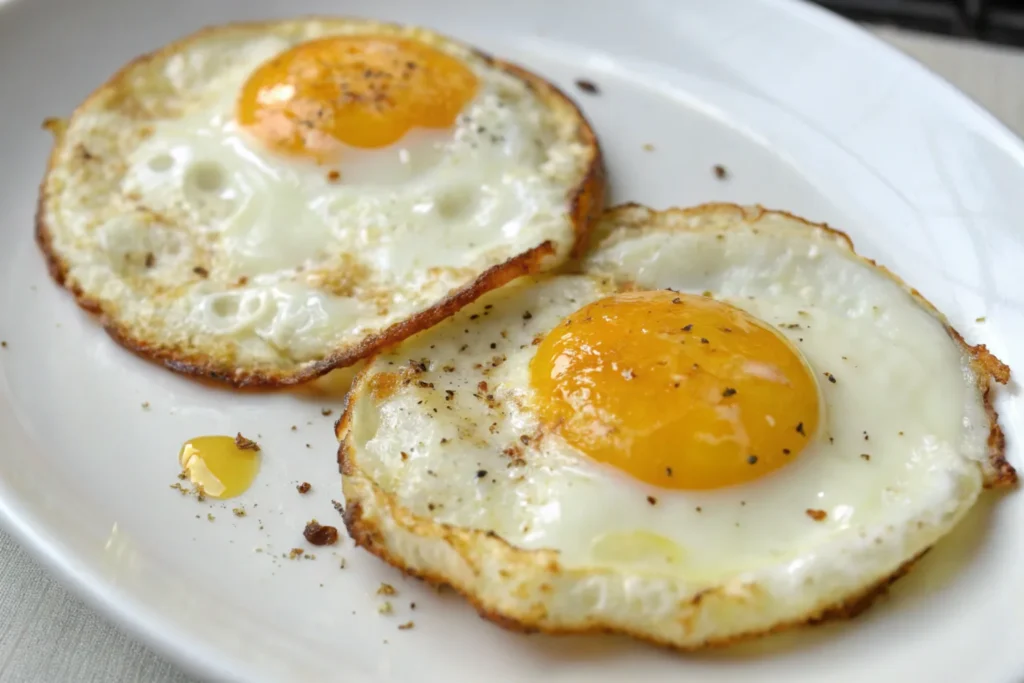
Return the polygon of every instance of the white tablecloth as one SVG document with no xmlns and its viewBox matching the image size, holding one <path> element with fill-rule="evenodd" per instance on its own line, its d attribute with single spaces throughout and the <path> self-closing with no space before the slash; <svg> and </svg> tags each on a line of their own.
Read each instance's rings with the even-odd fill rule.
<svg viewBox="0 0 1024 683">
<path fill-rule="evenodd" d="M 9 536 L 0 533 L 0 683 L 35 681 L 50 683 L 114 683 L 118 682 L 187 683 L 195 680 L 95 612 L 49 577 Z M 996 48 L 887 29 L 876 29 L 880 36 L 918 59 L 959 87 L 1020 133 L 1024 133 L 1024 51 Z"/>
</svg>

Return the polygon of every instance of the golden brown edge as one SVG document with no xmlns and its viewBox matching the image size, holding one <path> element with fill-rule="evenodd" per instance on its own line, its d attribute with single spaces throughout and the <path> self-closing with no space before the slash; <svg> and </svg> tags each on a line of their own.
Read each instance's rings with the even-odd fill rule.
<svg viewBox="0 0 1024 683">
<path fill-rule="evenodd" d="M 202 354 L 181 352 L 177 349 L 154 345 L 133 336 L 127 328 L 105 312 L 100 302 L 84 293 L 79 285 L 68 280 L 69 268 L 54 248 L 44 213 L 47 181 L 62 144 L 64 122 L 49 120 L 43 125 L 54 134 L 54 142 L 39 189 L 35 219 L 35 236 L 53 280 L 69 291 L 82 309 L 99 317 L 101 325 L 117 343 L 141 357 L 185 375 L 227 384 L 236 388 L 267 389 L 288 387 L 311 381 L 333 370 L 351 365 L 384 347 L 402 340 L 441 321 L 484 294 L 521 276 L 541 271 L 545 259 L 556 252 L 555 245 L 549 240 L 487 270 L 433 305 L 366 338 L 357 344 L 337 350 L 320 360 L 301 364 L 292 371 L 241 370 L 229 364 L 213 362 Z M 578 124 L 577 137 L 592 154 L 583 178 L 569 193 L 570 217 L 576 234 L 570 255 L 578 255 L 585 249 L 590 231 L 604 207 L 606 190 L 603 156 L 596 135 L 578 107 L 565 93 L 548 81 L 514 64 L 493 57 L 459 41 L 425 29 L 344 17 L 305 17 L 290 21 L 294 23 L 317 19 L 360 23 L 374 30 L 401 32 L 411 27 L 420 35 L 462 47 L 481 59 L 521 80 L 544 101 L 572 112 Z M 72 115 L 106 92 L 140 65 L 169 53 L 210 33 L 222 31 L 249 31 L 280 25 L 280 21 L 237 23 L 207 27 L 132 60 L 88 96 Z"/>
<path fill-rule="evenodd" d="M 819 625 L 829 621 L 854 618 L 864 612 L 878 599 L 885 595 L 892 584 L 909 572 L 916 562 L 931 549 L 926 548 L 862 591 L 836 603 L 824 606 L 814 613 L 758 631 L 752 631 L 721 638 L 714 638 L 692 645 L 682 645 L 627 628 L 609 626 L 605 624 L 589 624 L 576 627 L 554 626 L 545 623 L 543 616 L 535 620 L 513 617 L 491 608 L 465 587 L 439 574 L 411 568 L 402 559 L 390 553 L 382 540 L 383 534 L 373 521 L 364 518 L 360 501 L 346 502 L 343 518 L 347 531 L 356 544 L 388 564 L 435 587 L 450 587 L 471 604 L 481 617 L 505 629 L 525 633 L 542 633 L 550 635 L 582 635 L 613 634 L 624 635 L 677 651 L 693 651 L 708 648 L 729 646 L 747 640 L 777 633 L 800 626 Z M 357 394 L 356 387 L 369 372 L 368 365 L 353 382 L 353 390 L 349 392 L 343 412 L 336 424 L 336 434 L 340 441 L 338 453 L 339 469 L 344 476 L 356 476 L 356 466 L 348 453 L 347 436 L 351 418 L 352 396 Z M 475 529 L 462 530 L 478 540 L 487 540 L 514 549 L 509 543 L 496 534 Z M 375 494 L 384 496 L 390 510 L 398 505 L 391 496 L 370 482 Z M 450 544 L 459 555 L 468 561 L 464 554 L 444 536 L 435 539 Z M 554 573 L 561 572 L 555 561 L 547 569 Z M 694 604 L 706 597 L 703 593 L 693 597 Z M 447 531 L 446 525 L 430 523 Z"/>
<path fill-rule="evenodd" d="M 343 518 L 349 534 L 356 544 L 388 564 L 435 587 L 450 587 L 471 604 L 481 617 L 505 629 L 523 633 L 543 633 L 549 635 L 583 635 L 614 634 L 623 635 L 678 651 L 694 651 L 707 648 L 724 647 L 798 627 L 819 625 L 829 621 L 855 618 L 864 612 L 878 599 L 882 597 L 897 580 L 907 574 L 916 562 L 928 552 L 928 548 L 904 563 L 893 572 L 859 593 L 804 618 L 781 623 L 762 631 L 752 631 L 723 638 L 710 639 L 694 645 L 684 646 L 624 628 L 617 628 L 604 625 L 590 625 L 579 627 L 552 627 L 542 623 L 513 618 L 491 609 L 470 592 L 449 582 L 442 576 L 409 568 L 398 558 L 390 554 L 384 546 L 377 542 L 379 536 L 377 528 L 363 521 L 360 504 L 346 506 Z"/>
</svg>

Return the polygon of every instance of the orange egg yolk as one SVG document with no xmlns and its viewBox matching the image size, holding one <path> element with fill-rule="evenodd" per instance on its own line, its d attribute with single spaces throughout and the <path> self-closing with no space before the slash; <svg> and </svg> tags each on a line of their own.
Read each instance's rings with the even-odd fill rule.
<svg viewBox="0 0 1024 683">
<path fill-rule="evenodd" d="M 638 480 L 668 489 L 712 489 L 750 482 L 792 462 L 817 431 L 820 409 L 817 382 L 801 355 L 785 337 L 739 308 L 710 298 L 663 291 L 620 293 L 582 307 L 551 331 L 540 343 L 530 369 L 542 419 L 577 449 L 593 459 L 613 466 Z"/>
<path fill-rule="evenodd" d="M 241 436 L 235 437 L 217 435 L 193 438 L 184 444 L 179 453 L 179 462 L 185 474 L 205 495 L 220 499 L 229 498 L 239 495 L 249 488 L 258 471 L 260 462 L 259 447 L 254 443 L 243 440 Z"/>
<path fill-rule="evenodd" d="M 448 128 L 476 91 L 477 78 L 465 64 L 454 57 L 415 40 L 380 36 L 343 36 L 315 40 L 298 45 L 258 67 L 242 87 L 237 106 L 237 121 L 274 151 L 326 161 L 338 156 L 340 144 L 361 148 L 380 148 L 396 142 L 414 127 Z"/>
</svg>

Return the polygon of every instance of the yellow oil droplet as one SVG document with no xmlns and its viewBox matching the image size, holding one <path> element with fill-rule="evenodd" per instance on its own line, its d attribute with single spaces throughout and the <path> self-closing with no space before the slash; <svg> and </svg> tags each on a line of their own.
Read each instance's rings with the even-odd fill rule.
<svg viewBox="0 0 1024 683">
<path fill-rule="evenodd" d="M 241 494 L 251 485 L 258 471 L 260 462 L 259 448 L 253 443 L 242 438 L 218 435 L 197 437 L 185 442 L 179 454 L 179 463 L 190 479 L 192 483 L 200 487 L 205 495 L 221 499 L 230 498 Z"/>
<path fill-rule="evenodd" d="M 629 565 L 635 568 L 646 567 L 653 569 L 682 564 L 686 558 L 685 550 L 673 541 L 661 535 L 639 530 L 607 533 L 595 539 L 591 547 L 591 555 L 594 560 L 604 563 L 618 565 Z"/>
</svg>

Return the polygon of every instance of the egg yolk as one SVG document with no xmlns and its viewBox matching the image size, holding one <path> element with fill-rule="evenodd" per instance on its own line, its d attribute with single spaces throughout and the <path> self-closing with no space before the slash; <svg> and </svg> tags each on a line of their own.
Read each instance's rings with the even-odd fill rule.
<svg viewBox="0 0 1024 683">
<path fill-rule="evenodd" d="M 818 384 L 799 352 L 781 334 L 742 310 L 711 298 L 660 291 L 620 293 L 584 306 L 560 323 L 539 344 L 529 372 L 542 419 L 577 449 L 593 459 L 613 466 L 638 480 L 668 489 L 711 489 L 750 482 L 792 462 L 815 434 L 819 420 Z"/>
<path fill-rule="evenodd" d="M 219 436 L 196 437 L 184 443 L 179 454 L 179 463 L 190 479 L 206 495 L 216 498 L 229 498 L 239 495 L 249 488 L 259 468 L 259 448 L 256 444 L 241 437 Z"/>
<path fill-rule="evenodd" d="M 241 89 L 236 111 L 237 121 L 270 148 L 280 152 L 324 161 L 337 157 L 340 143 L 360 148 L 380 148 L 396 142 L 414 127 L 445 128 L 452 125 L 460 111 L 476 92 L 477 77 L 461 60 L 415 40 L 380 36 L 342 36 L 315 40 L 297 45 L 256 68 Z"/>
</svg>

